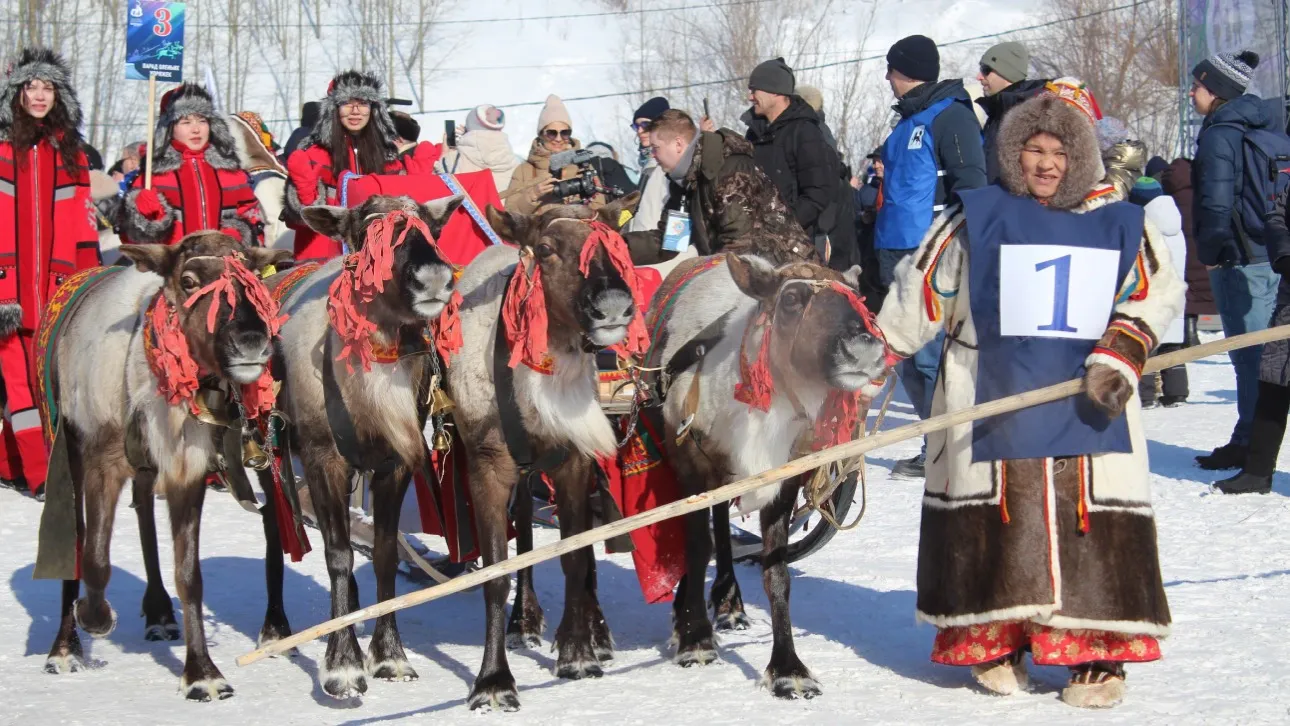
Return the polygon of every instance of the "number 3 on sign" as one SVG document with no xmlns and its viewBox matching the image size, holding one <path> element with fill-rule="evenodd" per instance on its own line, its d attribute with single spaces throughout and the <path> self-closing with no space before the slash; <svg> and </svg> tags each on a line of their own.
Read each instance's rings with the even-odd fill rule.
<svg viewBox="0 0 1290 726">
<path fill-rule="evenodd" d="M 154 13 L 154 17 L 157 21 L 153 28 L 153 34 L 158 37 L 165 37 L 171 34 L 173 26 L 171 24 L 172 15 L 169 9 L 165 8 L 159 8 Z"/>
<path fill-rule="evenodd" d="M 1005 245 L 1000 246 L 1000 333 L 1012 337 L 1044 337 L 1098 340 L 1107 327 L 1117 292 L 1119 251 L 1055 245 Z"/>
</svg>

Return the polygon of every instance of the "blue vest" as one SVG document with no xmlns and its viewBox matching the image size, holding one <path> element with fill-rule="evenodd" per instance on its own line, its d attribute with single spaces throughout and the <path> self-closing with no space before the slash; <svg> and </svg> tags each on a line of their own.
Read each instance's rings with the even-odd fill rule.
<svg viewBox="0 0 1290 726">
<path fill-rule="evenodd" d="M 931 128 L 936 117 L 954 102 L 954 98 L 946 98 L 903 120 L 895 127 L 884 143 L 882 157 L 884 167 L 883 202 L 876 219 L 875 248 L 904 250 L 917 248 L 939 210 L 935 208 L 936 193 L 942 172 L 937 167 Z"/>
<path fill-rule="evenodd" d="M 978 339 L 976 403 L 980 404 L 1084 376 L 1084 362 L 1099 341 L 1029 336 L 1002 336 L 1000 328 L 1000 263 L 1002 246 L 1037 244 L 1110 250 L 1118 252 L 1117 294 L 1135 262 L 1143 236 L 1144 213 L 1141 207 L 1118 202 L 1083 214 L 1048 209 L 1031 198 L 1016 197 L 997 185 L 960 193 L 967 224 L 969 269 L 970 307 Z M 1133 451 L 1124 415 L 1111 420 L 1095 409 L 1083 394 L 975 422 L 973 432 L 973 462 L 1041 458 Z M 1068 295 L 1081 295 L 1079 280 L 1068 280 Z"/>
</svg>

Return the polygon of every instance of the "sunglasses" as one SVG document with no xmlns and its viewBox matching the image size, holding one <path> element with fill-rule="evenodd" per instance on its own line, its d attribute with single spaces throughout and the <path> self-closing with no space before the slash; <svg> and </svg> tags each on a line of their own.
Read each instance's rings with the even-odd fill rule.
<svg viewBox="0 0 1290 726">
<path fill-rule="evenodd" d="M 561 130 L 547 129 L 543 131 L 543 135 L 546 139 L 554 141 L 559 138 L 566 140 L 572 139 L 572 129 Z"/>
<path fill-rule="evenodd" d="M 633 130 L 638 132 L 644 130 L 648 130 L 652 123 L 652 121 L 645 119 L 641 119 L 634 122 L 631 126 Z"/>
<path fill-rule="evenodd" d="M 979 67 L 980 73 L 983 76 L 987 76 L 996 71 L 990 66 L 982 63 Z"/>
</svg>

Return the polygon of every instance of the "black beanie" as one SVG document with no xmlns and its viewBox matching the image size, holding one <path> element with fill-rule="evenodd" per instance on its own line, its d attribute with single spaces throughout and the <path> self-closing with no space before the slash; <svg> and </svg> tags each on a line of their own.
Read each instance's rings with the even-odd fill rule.
<svg viewBox="0 0 1290 726">
<path fill-rule="evenodd" d="M 1246 50 L 1236 54 L 1228 53 L 1220 53 L 1199 62 L 1193 69 L 1193 77 L 1220 99 L 1231 100 L 1244 94 L 1250 84 L 1254 69 L 1258 67 L 1260 58 L 1256 52 Z"/>
<path fill-rule="evenodd" d="M 792 70 L 786 63 L 782 57 L 763 62 L 754 68 L 750 76 L 748 86 L 750 90 L 758 90 L 784 96 L 792 96 L 795 92 L 795 78 Z"/>
<path fill-rule="evenodd" d="M 912 35 L 897 41 L 890 49 L 887 55 L 888 66 L 913 80 L 927 82 L 936 82 L 939 77 L 939 54 L 935 41 L 923 35 Z"/>
<path fill-rule="evenodd" d="M 638 119 L 644 118 L 652 122 L 656 120 L 666 111 L 670 109 L 670 105 L 667 99 L 660 96 L 656 96 L 643 103 L 635 112 L 632 117 L 633 124 Z"/>
</svg>

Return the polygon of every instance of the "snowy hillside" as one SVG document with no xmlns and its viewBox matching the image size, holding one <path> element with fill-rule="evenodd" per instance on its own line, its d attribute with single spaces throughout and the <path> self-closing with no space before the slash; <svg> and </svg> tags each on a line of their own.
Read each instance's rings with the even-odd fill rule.
<svg viewBox="0 0 1290 726">
<path fill-rule="evenodd" d="M 742 724 L 925 723 L 1057 724 L 1062 723 L 1286 723 L 1290 718 L 1290 645 L 1281 636 L 1290 602 L 1290 477 L 1278 473 L 1273 495 L 1234 497 L 1210 494 L 1207 475 L 1193 467 L 1192 456 L 1223 442 L 1235 416 L 1233 374 L 1225 357 L 1190 365 L 1192 398 L 1187 406 L 1145 412 L 1154 482 L 1161 558 L 1175 626 L 1161 662 L 1128 667 L 1129 700 L 1113 713 L 1091 714 L 1067 707 L 1056 699 L 1065 671 L 1038 668 L 1033 692 L 1010 698 L 988 697 L 967 686 L 967 672 L 927 662 L 934 630 L 914 624 L 914 576 L 921 486 L 887 479 L 892 463 L 916 451 L 913 443 L 879 452 L 871 462 L 869 513 L 858 530 L 838 535 L 824 550 L 794 568 L 792 604 L 798 652 L 824 685 L 824 696 L 808 702 L 778 702 L 754 685 L 770 654 L 769 615 L 757 568 L 737 567 L 753 628 L 722 639 L 720 664 L 684 670 L 669 661 L 670 608 L 643 605 L 628 557 L 599 555 L 600 599 L 618 644 L 618 656 L 603 679 L 563 683 L 552 676 L 554 656 L 545 649 L 510 655 L 524 709 L 518 714 L 481 717 L 467 711 L 463 702 L 482 654 L 483 604 L 478 590 L 402 612 L 400 624 L 419 682 L 373 683 L 362 702 L 335 702 L 315 684 L 325 644 L 312 642 L 300 654 L 239 669 L 233 659 L 251 649 L 263 615 L 261 525 L 224 494 L 208 498 L 202 545 L 206 591 L 206 628 L 213 658 L 238 691 L 231 701 L 190 705 L 176 691 L 184 651 L 181 643 L 145 643 L 137 607 L 144 587 L 133 512 L 120 504 L 110 597 L 122 620 L 106 640 L 85 641 L 98 670 L 60 677 L 43 674 L 44 658 L 56 628 L 59 586 L 31 579 L 39 505 L 10 491 L 0 491 L 0 570 L 7 574 L 0 596 L 0 668 L 8 691 L 0 722 L 90 724 L 195 723 L 284 726 L 290 724 L 370 724 L 403 718 L 429 723 L 581 724 L 667 723 Z M 329 609 L 324 560 L 319 549 L 286 571 L 287 611 L 297 630 L 325 620 Z M 538 569 L 537 582 L 551 638 L 562 606 L 560 566 L 549 562 Z M 371 564 L 359 557 L 357 574 L 364 605 L 375 591 Z M 161 554 L 167 585 L 173 595 L 169 545 L 163 536 Z M 909 421 L 909 406 L 897 405 L 891 425 Z M 542 530 L 537 544 L 551 541 L 552 531 Z"/>
</svg>

